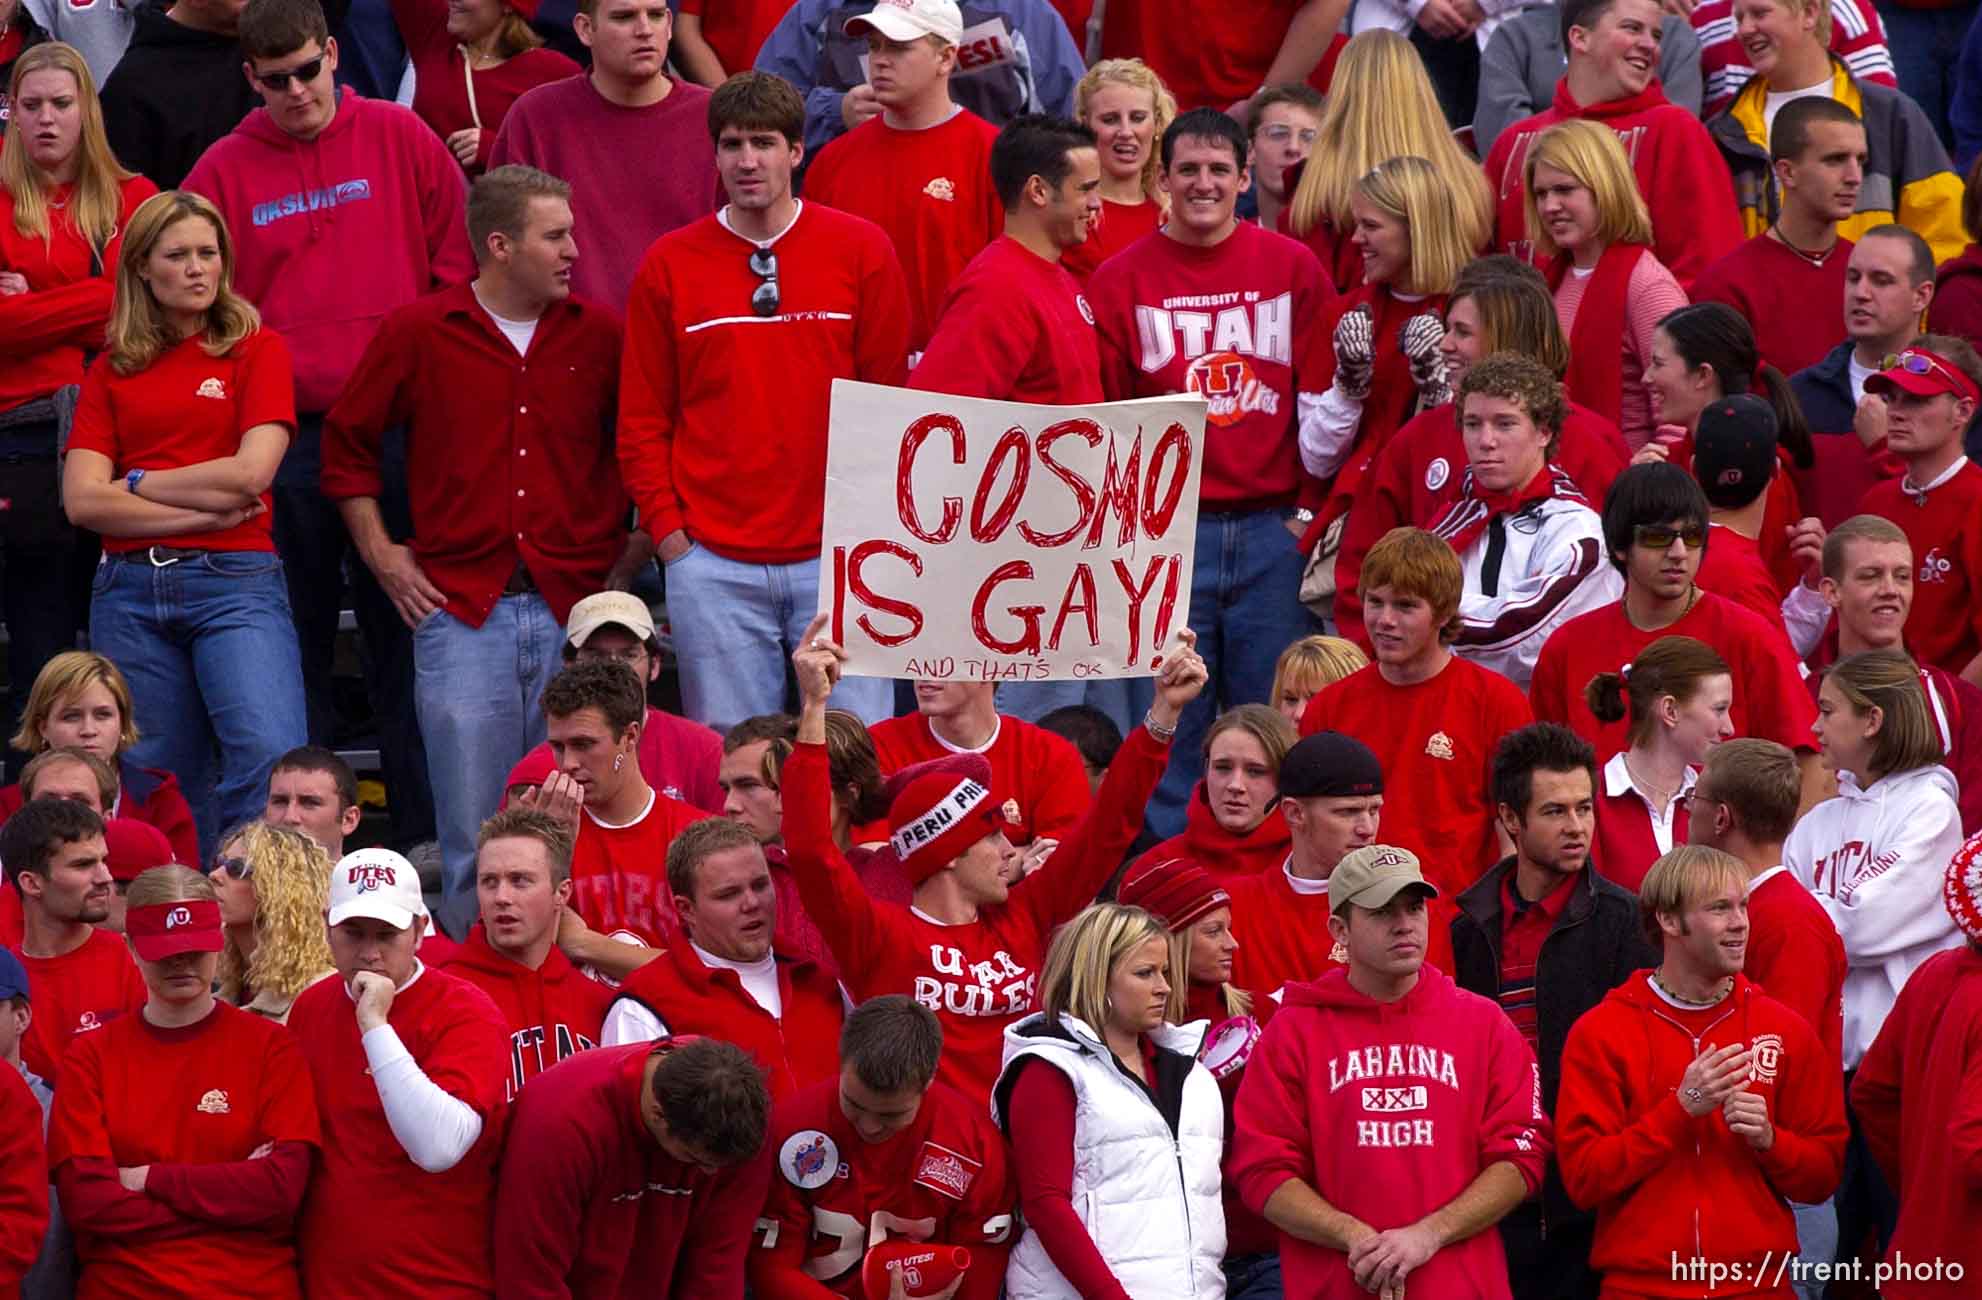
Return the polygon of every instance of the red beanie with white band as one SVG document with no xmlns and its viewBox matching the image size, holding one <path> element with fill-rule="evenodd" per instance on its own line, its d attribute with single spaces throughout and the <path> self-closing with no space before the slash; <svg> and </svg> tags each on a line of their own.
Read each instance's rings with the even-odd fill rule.
<svg viewBox="0 0 1982 1300">
<path fill-rule="evenodd" d="M 1982 945 L 1982 831 L 1970 838 L 1953 856 L 1944 876 L 1944 900 L 1948 911 L 1965 937 L 1973 944 Z"/>
<path fill-rule="evenodd" d="M 986 782 L 952 772 L 932 771 L 911 779 L 895 797 L 889 811 L 889 847 L 915 886 L 944 869 L 979 840 L 1004 828 Z"/>
</svg>

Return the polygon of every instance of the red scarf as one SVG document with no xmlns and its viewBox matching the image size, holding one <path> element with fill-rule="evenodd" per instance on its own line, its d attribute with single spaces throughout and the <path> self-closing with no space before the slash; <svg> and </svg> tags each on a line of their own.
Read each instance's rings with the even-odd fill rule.
<svg viewBox="0 0 1982 1300">
<path fill-rule="evenodd" d="M 1642 244 L 1613 244 L 1605 249 L 1584 291 L 1569 339 L 1571 360 L 1563 382 L 1569 398 L 1621 426 L 1622 370 L 1629 284 L 1639 259 L 1650 250 Z M 1550 292 L 1558 290 L 1570 270 L 1570 259 L 1558 256 L 1549 271 Z"/>
<path fill-rule="evenodd" d="M 1643 91 L 1636 95 L 1587 106 L 1579 104 L 1569 93 L 1566 75 L 1556 85 L 1551 107 L 1557 112 L 1567 117 L 1599 121 L 1632 115 L 1670 103 L 1656 78 Z"/>
<path fill-rule="evenodd" d="M 1472 469 L 1468 468 L 1462 477 L 1459 497 L 1431 524 L 1430 531 L 1447 541 L 1455 552 L 1461 554 L 1483 534 L 1494 517 L 1514 514 L 1536 502 L 1560 497 L 1582 501 L 1581 495 L 1563 472 L 1551 465 L 1546 464 L 1524 487 L 1508 492 L 1491 492 L 1480 486 Z"/>
</svg>

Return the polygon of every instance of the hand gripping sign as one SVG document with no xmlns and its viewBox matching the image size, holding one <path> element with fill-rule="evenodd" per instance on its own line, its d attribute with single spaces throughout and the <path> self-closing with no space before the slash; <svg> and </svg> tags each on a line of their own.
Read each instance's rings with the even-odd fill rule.
<svg viewBox="0 0 1982 1300">
<path fill-rule="evenodd" d="M 847 671 L 858 675 L 968 681 L 1039 681 L 1152 675 L 1165 644 L 1188 616 L 1206 407 L 1202 397 L 1171 397 L 1074 407 L 1053 407 L 946 396 L 840 380 L 832 388 L 820 612 L 830 615 L 830 635 L 848 651 Z"/>
</svg>

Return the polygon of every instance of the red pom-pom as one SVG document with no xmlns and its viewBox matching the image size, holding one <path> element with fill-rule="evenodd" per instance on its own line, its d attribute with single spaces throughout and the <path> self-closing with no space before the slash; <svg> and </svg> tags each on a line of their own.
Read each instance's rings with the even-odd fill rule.
<svg viewBox="0 0 1982 1300">
<path fill-rule="evenodd" d="M 870 1248 L 865 1255 L 862 1270 L 862 1287 L 867 1300 L 890 1300 L 892 1273 L 898 1270 L 902 1273 L 904 1294 L 912 1300 L 939 1294 L 971 1265 L 970 1251 L 960 1246 L 894 1241 Z"/>
<path fill-rule="evenodd" d="M 1950 914 L 1963 934 L 1973 942 L 1982 943 L 1982 832 L 1968 839 L 1953 857 L 1944 876 L 1944 901 Z"/>
</svg>

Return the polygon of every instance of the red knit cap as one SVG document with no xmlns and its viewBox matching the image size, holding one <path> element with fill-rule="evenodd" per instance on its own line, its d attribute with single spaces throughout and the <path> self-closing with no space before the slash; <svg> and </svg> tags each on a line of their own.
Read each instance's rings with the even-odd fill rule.
<svg viewBox="0 0 1982 1300">
<path fill-rule="evenodd" d="M 889 811 L 890 848 L 915 886 L 947 867 L 979 840 L 1004 829 L 987 782 L 952 772 L 931 771 L 911 779 L 894 798 Z"/>
<path fill-rule="evenodd" d="M 1151 912 L 1171 931 L 1184 930 L 1220 907 L 1230 905 L 1230 896 L 1209 873 L 1188 859 L 1172 858 L 1132 867 L 1118 889 L 1117 901 L 1125 905 L 1139 907 Z"/>
<path fill-rule="evenodd" d="M 1972 943 L 1982 944 L 1982 831 L 1970 838 L 1954 855 L 1946 871 L 1944 881 L 1944 899 L 1947 909 L 1961 931 Z"/>
<path fill-rule="evenodd" d="M 549 747 L 545 745 L 532 750 L 513 766 L 504 785 L 504 797 L 500 806 L 507 808 L 509 792 L 521 787 L 540 787 L 558 768 Z"/>
</svg>

